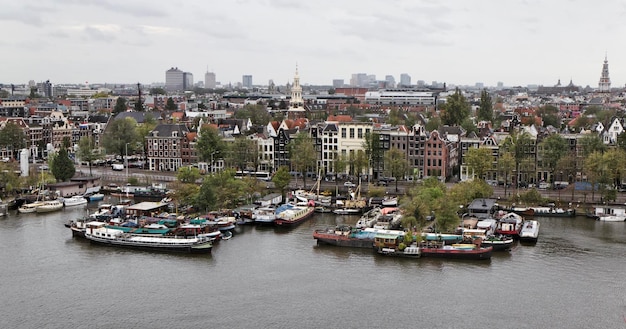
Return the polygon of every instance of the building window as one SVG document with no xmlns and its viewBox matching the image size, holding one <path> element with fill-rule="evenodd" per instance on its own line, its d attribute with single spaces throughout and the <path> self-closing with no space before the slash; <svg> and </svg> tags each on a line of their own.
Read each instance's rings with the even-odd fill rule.
<svg viewBox="0 0 626 329">
<path fill-rule="evenodd" d="M 355 138 L 355 133 L 354 128 L 350 128 L 350 137 L 351 139 Z"/>
<path fill-rule="evenodd" d="M 346 128 L 342 128 L 341 131 L 341 136 L 342 138 L 346 138 Z"/>
</svg>

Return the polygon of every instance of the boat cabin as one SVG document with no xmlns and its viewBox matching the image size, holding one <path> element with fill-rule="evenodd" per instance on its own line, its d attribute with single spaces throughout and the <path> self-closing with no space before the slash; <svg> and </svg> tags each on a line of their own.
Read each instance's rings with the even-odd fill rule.
<svg viewBox="0 0 626 329">
<path fill-rule="evenodd" d="M 467 208 L 468 212 L 467 216 L 475 217 L 479 219 L 490 218 L 497 211 L 498 207 L 497 200 L 495 199 L 479 198 L 481 199 L 475 199 L 471 202 Z"/>
<path fill-rule="evenodd" d="M 404 241 L 404 232 L 401 234 L 379 233 L 374 238 L 374 245 L 378 248 L 394 248 L 398 246 L 400 242 Z"/>
<path fill-rule="evenodd" d="M 155 217 L 159 214 L 164 212 L 168 210 L 169 205 L 167 203 L 159 202 L 151 202 L 145 201 L 147 202 L 142 202 L 126 207 L 126 215 L 133 217 L 140 217 L 144 216 L 149 217 Z"/>
</svg>

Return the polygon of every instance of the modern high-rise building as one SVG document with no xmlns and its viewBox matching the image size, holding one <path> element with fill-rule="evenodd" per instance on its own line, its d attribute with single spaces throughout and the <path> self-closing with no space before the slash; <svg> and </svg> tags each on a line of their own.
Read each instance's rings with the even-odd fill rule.
<svg viewBox="0 0 626 329">
<path fill-rule="evenodd" d="M 395 79 L 393 75 L 386 75 L 385 78 L 385 87 L 388 88 L 395 88 L 396 84 Z"/>
<path fill-rule="evenodd" d="M 216 77 L 215 73 L 207 71 L 205 74 L 204 83 L 205 84 L 204 87 L 208 89 L 215 89 L 216 87 Z"/>
<path fill-rule="evenodd" d="M 242 87 L 245 88 L 252 89 L 252 84 L 253 86 L 252 79 L 252 75 L 243 75 L 242 78 Z"/>
<path fill-rule="evenodd" d="M 411 77 L 406 73 L 402 73 L 400 76 L 400 85 L 404 87 L 408 87 L 411 86 Z"/>
<path fill-rule="evenodd" d="M 342 79 L 333 79 L 332 85 L 333 83 L 333 88 L 340 88 L 344 86 L 344 80 Z"/>
<path fill-rule="evenodd" d="M 184 72 L 183 75 L 183 90 L 189 90 L 193 89 L 193 74 L 189 72 Z"/>
<path fill-rule="evenodd" d="M 609 75 L 609 70 L 607 57 L 605 54 L 605 58 L 602 69 L 601 77 L 599 81 L 598 92 L 605 93 L 610 93 L 611 83 Z"/>
<path fill-rule="evenodd" d="M 366 85 L 368 80 L 368 75 L 365 73 L 355 73 L 357 74 L 352 74 L 352 76 L 350 80 L 350 85 L 356 87 L 362 87 Z"/>
<path fill-rule="evenodd" d="M 184 90 L 184 73 L 176 67 L 173 67 L 166 71 L 165 84 L 165 89 L 169 91 Z"/>
</svg>

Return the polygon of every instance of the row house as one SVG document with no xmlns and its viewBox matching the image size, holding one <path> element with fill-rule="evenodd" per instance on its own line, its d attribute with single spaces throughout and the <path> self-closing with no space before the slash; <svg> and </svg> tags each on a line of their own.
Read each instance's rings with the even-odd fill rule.
<svg viewBox="0 0 626 329">
<path fill-rule="evenodd" d="M 500 148 L 497 141 L 493 135 L 482 138 L 473 133 L 468 136 L 461 137 L 459 145 L 459 162 L 460 166 L 459 177 L 460 181 L 470 180 L 474 178 L 474 173 L 468 166 L 466 162 L 466 155 L 469 150 L 473 148 L 488 148 L 490 151 L 491 161 L 489 169 L 485 173 L 485 179 L 488 180 L 497 181 L 499 177 L 500 172 L 498 168 L 498 161 L 500 154 Z"/>
<path fill-rule="evenodd" d="M 256 171 L 270 172 L 274 172 L 274 140 L 265 133 L 256 133 L 251 135 L 247 137 L 254 142 L 257 148 L 258 160 L 258 168 L 256 168 Z"/>
<path fill-rule="evenodd" d="M 298 133 L 305 130 L 308 125 L 308 120 L 304 118 L 294 120 L 284 120 L 281 122 L 275 121 L 268 123 L 267 128 L 268 135 L 273 139 L 273 167 L 275 171 L 282 166 L 290 167 L 290 162 L 288 149 L 288 145 L 291 139 Z"/>
<path fill-rule="evenodd" d="M 50 127 L 51 137 L 50 142 L 56 151 L 64 147 L 64 141 L 67 140 L 71 145 L 72 137 L 72 126 L 62 112 L 58 111 L 53 111 L 48 117 L 44 118 L 43 122 Z"/>
<path fill-rule="evenodd" d="M 397 149 L 403 152 L 409 169 L 407 176 L 419 178 L 423 177 L 424 167 L 424 153 L 425 141 L 429 137 L 422 125 L 417 124 L 412 127 L 408 127 L 403 125 L 397 126 L 382 126 L 374 130 L 380 135 L 381 147 L 384 151 L 391 149 Z M 382 172 L 374 172 L 374 178 L 376 178 L 384 173 L 384 167 Z"/>
<path fill-rule="evenodd" d="M 357 153 L 365 152 L 364 144 L 365 138 L 373 132 L 373 124 L 370 122 L 338 122 L 338 130 L 336 144 L 338 151 L 338 156 L 348 160 L 347 172 L 353 175 L 357 175 L 361 174 L 354 167 L 353 162 L 357 157 Z M 337 150 L 332 150 L 336 153 L 337 153 Z"/>
<path fill-rule="evenodd" d="M 159 124 L 149 134 L 146 138 L 147 162 L 149 170 L 170 171 L 176 171 L 188 163 L 183 163 L 183 153 L 189 153 L 192 143 L 188 139 L 188 135 L 189 131 L 186 125 L 182 124 Z M 190 161 L 191 157 L 187 154 L 186 161 Z"/>
<path fill-rule="evenodd" d="M 424 152 L 425 154 L 425 162 L 423 172 L 423 177 L 437 177 L 442 181 L 451 176 L 457 161 L 457 151 L 456 146 L 457 144 L 445 139 L 441 132 L 436 130 L 431 132 L 425 142 Z"/>
</svg>

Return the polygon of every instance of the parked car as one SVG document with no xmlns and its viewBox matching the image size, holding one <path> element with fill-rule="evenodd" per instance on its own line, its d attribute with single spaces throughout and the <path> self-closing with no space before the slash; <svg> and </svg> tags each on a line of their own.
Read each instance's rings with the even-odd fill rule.
<svg viewBox="0 0 626 329">
<path fill-rule="evenodd" d="M 388 185 L 387 181 L 383 180 L 381 180 L 377 182 L 377 185 L 380 186 L 386 186 Z"/>
<path fill-rule="evenodd" d="M 353 183 L 349 181 L 346 181 L 343 185 L 346 187 L 353 188 L 357 186 Z"/>
</svg>

